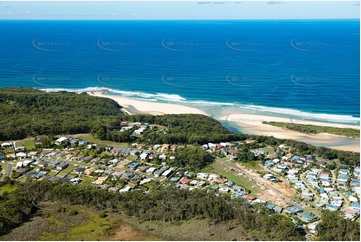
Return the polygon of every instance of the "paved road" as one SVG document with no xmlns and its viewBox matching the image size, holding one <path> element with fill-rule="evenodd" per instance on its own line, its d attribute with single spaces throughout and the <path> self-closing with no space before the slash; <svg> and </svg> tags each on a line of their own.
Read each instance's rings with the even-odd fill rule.
<svg viewBox="0 0 361 242">
<path fill-rule="evenodd" d="M 303 181 L 307 188 L 313 193 L 316 198 L 311 204 L 311 201 L 309 206 L 313 205 L 318 203 L 320 199 L 320 195 L 319 197 L 318 194 L 312 187 L 305 178 L 305 173 L 302 173 L 300 176 L 301 181 Z M 321 213 L 319 210 L 315 209 L 313 209 L 314 214 L 318 215 L 319 217 Z"/>
<path fill-rule="evenodd" d="M 14 164 L 9 163 L 5 164 L 7 165 L 6 171 L 6 175 L 4 176 L 9 177 L 10 177 L 13 165 Z"/>
<path fill-rule="evenodd" d="M 320 196 L 318 194 L 308 182 L 305 177 L 306 174 L 304 173 L 303 172 L 300 176 L 301 181 L 303 181 L 308 189 L 313 193 L 316 199 L 311 203 L 316 204 L 319 202 L 320 198 Z"/>
<path fill-rule="evenodd" d="M 341 210 L 344 211 L 350 206 L 350 204 L 346 196 L 341 192 L 337 192 L 338 194 L 344 198 L 344 202 Z M 332 177 L 332 183 L 334 186 L 335 187 L 337 183 L 336 178 L 337 180 L 336 174 L 334 170 L 331 171 Z"/>
</svg>

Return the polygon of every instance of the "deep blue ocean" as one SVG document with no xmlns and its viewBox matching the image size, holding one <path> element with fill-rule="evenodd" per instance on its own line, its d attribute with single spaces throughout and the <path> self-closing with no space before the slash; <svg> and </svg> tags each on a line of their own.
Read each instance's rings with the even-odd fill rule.
<svg viewBox="0 0 361 242">
<path fill-rule="evenodd" d="M 358 20 L 236 21 L 62 21 L 2 21 L 0 23 L 0 87 L 15 86 L 28 86 L 41 89 L 54 90 L 62 89 L 83 90 L 109 89 L 113 94 L 145 100 L 183 103 L 207 109 L 243 108 L 251 111 L 270 112 L 276 115 L 295 116 L 307 119 L 345 123 L 359 123 L 360 109 L 360 25 Z"/>
</svg>

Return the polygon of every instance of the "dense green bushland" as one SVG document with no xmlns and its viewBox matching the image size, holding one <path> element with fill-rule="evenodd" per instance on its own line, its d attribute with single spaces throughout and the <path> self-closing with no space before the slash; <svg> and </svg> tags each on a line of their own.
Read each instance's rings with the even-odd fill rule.
<svg viewBox="0 0 361 242">
<path fill-rule="evenodd" d="M 76 205 L 84 205 L 94 207 L 100 210 L 110 210 L 114 212 L 124 212 L 130 216 L 135 216 L 142 220 L 153 220 L 171 222 L 177 222 L 186 221 L 192 219 L 207 219 L 211 222 L 216 223 L 224 221 L 233 221 L 252 233 L 257 238 L 264 240 L 304 240 L 304 235 L 302 230 L 298 230 L 288 217 L 272 213 L 263 206 L 253 208 L 241 200 L 236 199 L 232 200 L 203 191 L 189 191 L 167 187 L 160 186 L 156 187 L 150 193 L 145 194 L 140 191 L 129 192 L 122 195 L 119 193 L 114 193 L 92 187 L 85 187 L 46 181 L 36 182 L 29 181 L 17 184 L 17 192 L 5 193 L 0 197 L 0 234 L 5 234 L 13 228 L 18 226 L 30 219 L 37 209 L 39 209 L 38 204 L 45 201 L 55 201 L 63 204 Z"/>
<path fill-rule="evenodd" d="M 326 133 L 338 135 L 355 138 L 359 138 L 360 136 L 360 130 L 349 128 L 338 128 L 334 127 L 324 126 L 309 125 L 292 123 L 278 122 L 263 122 L 263 123 L 279 127 L 285 128 L 296 131 L 309 134 Z"/>
</svg>

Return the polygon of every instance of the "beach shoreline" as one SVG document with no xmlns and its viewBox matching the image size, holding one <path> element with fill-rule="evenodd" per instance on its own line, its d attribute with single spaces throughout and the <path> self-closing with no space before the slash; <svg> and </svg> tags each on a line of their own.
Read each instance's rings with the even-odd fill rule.
<svg viewBox="0 0 361 242">
<path fill-rule="evenodd" d="M 107 95 L 107 92 L 88 92 L 88 94 L 93 96 L 107 98 L 111 99 L 117 102 L 121 106 L 123 111 L 130 115 L 141 114 L 161 115 L 168 114 L 201 114 L 209 116 L 203 111 L 199 109 L 183 105 L 178 104 L 162 103 L 158 102 L 142 101 L 134 99 L 117 96 Z"/>
<path fill-rule="evenodd" d="M 254 114 L 240 113 L 238 112 L 216 118 L 221 121 L 226 121 L 230 123 L 243 133 L 257 135 L 264 135 L 282 139 L 291 139 L 308 143 L 319 146 L 324 146 L 340 150 L 360 152 L 360 139 L 354 139 L 331 134 L 320 133 L 316 134 L 307 134 L 262 123 L 264 121 L 271 122 L 269 121 L 306 124 L 343 128 L 349 128 L 360 129 L 360 127 L 355 125 L 339 124 L 313 121 L 295 120 L 282 117 L 270 116 Z M 114 96 L 101 91 L 97 92 L 88 92 L 89 95 L 111 99 L 117 102 L 121 106 L 123 111 L 129 115 L 142 114 L 158 115 L 171 114 L 200 114 L 210 116 L 211 115 L 197 108 L 184 105 L 156 102 L 144 101 L 118 96 Z M 342 144 L 346 142 L 348 144 Z"/>
</svg>

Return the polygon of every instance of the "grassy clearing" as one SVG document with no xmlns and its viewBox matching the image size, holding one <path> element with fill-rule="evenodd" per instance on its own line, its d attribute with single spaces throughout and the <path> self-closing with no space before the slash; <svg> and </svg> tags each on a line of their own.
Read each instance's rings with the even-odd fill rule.
<svg viewBox="0 0 361 242">
<path fill-rule="evenodd" d="M 5 192 L 12 192 L 16 190 L 17 188 L 17 186 L 15 185 L 11 186 L 13 185 L 8 184 L 6 185 L 5 185 L 1 187 L 0 188 L 0 195 L 1 195 Z"/>
<path fill-rule="evenodd" d="M 60 177 L 64 177 L 66 175 L 71 171 L 75 169 L 75 166 L 74 165 L 70 163 L 68 167 L 60 172 L 58 175 Z"/>
<path fill-rule="evenodd" d="M 115 222 L 114 218 L 111 219 L 107 218 L 102 218 L 96 213 L 87 211 L 87 212 L 90 216 L 90 220 L 82 226 L 78 226 L 70 230 L 67 235 L 68 239 L 73 241 L 86 240 L 102 240 L 105 236 L 105 231 L 110 228 L 110 227 L 114 221 Z"/>
<path fill-rule="evenodd" d="M 79 184 L 82 186 L 86 186 L 91 185 L 92 181 L 94 181 L 95 177 L 92 177 L 84 176 L 79 178 L 83 181 Z"/>
<path fill-rule="evenodd" d="M 139 187 L 142 188 L 143 186 L 144 190 L 149 190 L 154 186 L 155 182 L 154 180 L 150 182 L 142 185 Z"/>
<path fill-rule="evenodd" d="M 89 142 L 94 143 L 95 143 L 107 146 L 120 147 L 128 146 L 128 143 L 122 143 L 114 142 L 110 141 L 102 140 L 95 138 L 90 134 L 80 134 L 82 135 L 77 135 L 78 138 L 83 139 Z"/>
<path fill-rule="evenodd" d="M 221 162 L 217 161 L 215 161 L 215 162 L 208 166 L 201 171 L 209 173 L 215 173 L 223 176 L 232 181 L 237 185 L 240 185 L 244 187 L 248 190 L 251 191 L 251 194 L 254 195 L 259 192 L 260 192 L 256 185 L 246 177 L 240 175 L 239 176 L 237 172 L 230 170 L 230 168 L 224 166 Z"/>
<path fill-rule="evenodd" d="M 59 171 L 52 170 L 46 175 L 51 176 L 55 176 L 58 172 Z"/>
<path fill-rule="evenodd" d="M 87 208 L 82 206 L 65 206 L 66 212 L 60 212 L 55 208 L 48 214 L 47 221 L 49 225 L 47 231 L 43 231 L 39 237 L 39 240 L 60 240 L 75 241 L 86 240 L 90 241 L 99 240 L 104 240 L 108 236 L 112 226 L 113 226 L 117 223 L 118 219 L 116 215 L 112 214 L 106 217 L 100 216 L 98 212 L 92 209 Z M 76 215 L 71 215 L 67 212 L 72 210 L 78 211 Z"/>
<path fill-rule="evenodd" d="M 242 165 L 250 169 L 257 170 L 257 171 L 262 170 L 264 170 L 260 167 L 261 161 L 251 161 L 249 162 L 241 162 Z"/>
<path fill-rule="evenodd" d="M 16 145 L 17 147 L 22 146 L 24 146 L 27 150 L 31 150 L 35 149 L 35 140 L 29 139 L 26 140 L 18 141 L 17 140 Z"/>
<path fill-rule="evenodd" d="M 12 148 L 7 148 L 5 149 L 4 150 L 5 154 L 9 154 L 14 153 L 14 149 Z"/>
</svg>

